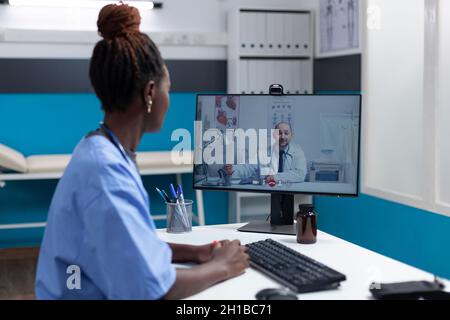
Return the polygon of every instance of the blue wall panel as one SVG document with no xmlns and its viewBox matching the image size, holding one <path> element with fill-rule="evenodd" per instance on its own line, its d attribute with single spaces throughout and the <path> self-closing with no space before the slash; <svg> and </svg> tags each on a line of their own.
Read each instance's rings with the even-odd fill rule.
<svg viewBox="0 0 450 320">
<path fill-rule="evenodd" d="M 364 195 L 354 199 L 348 198 L 316 197 L 315 201 L 319 215 L 319 227 L 323 230 L 352 242 L 442 276 L 450 277 L 450 251 L 447 247 L 450 242 L 450 218 Z M 27 155 L 53 153 L 70 153 L 82 136 L 90 130 L 95 129 L 102 116 L 98 100 L 91 94 L 0 94 L 0 142 L 9 145 Z M 9 182 L 5 189 L 0 189 L 0 223 L 11 223 L 41 221 L 45 219 L 56 181 L 29 181 L 27 182 Z M 170 150 L 176 143 L 169 140 L 173 129 L 186 128 L 192 133 L 195 109 L 195 94 L 184 94 L 176 93 L 171 95 L 171 104 L 164 127 L 160 133 L 144 137 L 139 150 Z M 219 192 L 205 192 L 205 200 L 206 220 L 208 224 L 225 223 L 227 219 L 227 194 Z M 26 246 L 39 244 L 42 234 L 42 228 L 41 229 L 0 231 L 0 247 Z M 159 214 L 164 211 L 164 206 L 154 190 L 155 186 L 167 187 L 168 183 L 176 181 L 173 176 L 148 176 L 143 179 L 150 196 L 152 212 Z M 194 199 L 194 192 L 191 188 L 191 175 L 184 175 L 183 180 L 187 197 Z M 163 227 L 164 223 L 158 222 L 158 226 Z"/>
<path fill-rule="evenodd" d="M 450 251 L 448 247 L 450 243 L 450 219 L 444 216 L 391 202 L 362 194 L 359 198 L 347 198 L 315 197 L 315 203 L 318 214 L 318 223 L 320 229 L 341 238 L 380 253 L 444 277 L 450 278 Z"/>
<path fill-rule="evenodd" d="M 98 123 L 102 120 L 102 113 L 99 102 L 94 94 L 0 94 L 0 142 L 13 148 L 23 153 L 27 156 L 37 154 L 71 153 L 78 142 L 86 133 L 98 127 Z M 51 198 L 58 181 L 23 181 L 9 182 L 6 187 L 0 190 L 0 224 L 27 222 L 37 222 L 45 220 Z M 195 111 L 196 95 L 188 93 L 174 93 L 170 95 L 171 103 L 164 126 L 159 133 L 144 136 L 139 150 L 146 151 L 171 150 L 176 143 L 170 140 L 173 129 L 184 128 L 193 133 Z M 227 223 L 227 194 L 218 192 L 204 192 L 206 219 L 207 224 Z M 39 244 L 42 234 L 42 229 L 25 229 L 21 230 L 0 230 L 0 247 L 9 247 L 35 245 Z M 155 186 L 167 188 L 168 184 L 175 181 L 175 177 L 170 175 L 163 176 L 146 176 L 143 180 L 150 197 L 152 213 L 160 214 L 166 211 L 161 200 L 154 190 Z M 195 194 L 191 187 L 192 175 L 183 175 L 183 184 L 187 198 L 195 199 Z M 156 222 L 159 227 L 165 226 L 164 222 Z"/>
</svg>

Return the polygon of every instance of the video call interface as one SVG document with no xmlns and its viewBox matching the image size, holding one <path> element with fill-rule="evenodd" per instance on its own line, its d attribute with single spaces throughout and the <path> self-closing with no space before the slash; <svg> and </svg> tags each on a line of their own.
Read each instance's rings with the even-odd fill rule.
<svg viewBox="0 0 450 320">
<path fill-rule="evenodd" d="M 199 95 L 197 99 L 196 150 L 195 149 L 194 185 L 199 188 L 273 192 L 351 195 L 357 195 L 360 125 L 360 95 L 292 95 L 282 96 L 260 95 Z"/>
</svg>

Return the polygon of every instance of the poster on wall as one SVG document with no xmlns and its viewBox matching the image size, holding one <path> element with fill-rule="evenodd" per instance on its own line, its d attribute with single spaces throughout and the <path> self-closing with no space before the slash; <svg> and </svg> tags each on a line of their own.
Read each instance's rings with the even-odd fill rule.
<svg viewBox="0 0 450 320">
<path fill-rule="evenodd" d="M 230 129 L 234 129 L 238 128 L 239 122 L 238 124 L 239 116 L 239 96 L 215 96 L 215 127 L 221 130 Z"/>
<path fill-rule="evenodd" d="M 288 123 L 292 128 L 294 124 L 293 122 L 294 116 L 294 110 L 292 101 L 274 101 L 270 106 L 268 121 L 268 128 L 275 129 L 276 125 L 280 123 Z"/>
<path fill-rule="evenodd" d="M 319 0 L 318 16 L 316 29 L 318 42 L 317 40 L 316 56 L 321 57 L 327 57 L 354 54 L 361 53 L 361 8 L 362 4 L 360 0 Z"/>
</svg>

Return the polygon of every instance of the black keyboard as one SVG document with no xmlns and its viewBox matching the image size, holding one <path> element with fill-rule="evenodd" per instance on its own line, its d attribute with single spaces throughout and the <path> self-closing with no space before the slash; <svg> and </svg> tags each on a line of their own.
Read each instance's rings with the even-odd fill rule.
<svg viewBox="0 0 450 320">
<path fill-rule="evenodd" d="M 265 240 L 247 244 L 248 252 L 250 259 L 250 266 L 262 272 L 271 278 L 283 285 L 298 293 L 312 292 L 339 287 L 340 282 L 346 280 L 346 276 L 278 242 L 271 239 Z"/>
</svg>

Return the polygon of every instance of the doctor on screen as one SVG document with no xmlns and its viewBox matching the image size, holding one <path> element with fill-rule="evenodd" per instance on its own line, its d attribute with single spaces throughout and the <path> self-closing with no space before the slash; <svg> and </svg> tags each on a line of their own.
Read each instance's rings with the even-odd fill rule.
<svg viewBox="0 0 450 320">
<path fill-rule="evenodd" d="M 304 182 L 307 172 L 307 167 L 306 158 L 304 153 L 300 146 L 291 141 L 294 135 L 291 125 L 286 122 L 280 122 L 274 128 L 279 130 L 277 131 L 279 146 L 274 148 L 272 152 L 272 159 L 270 171 L 272 173 L 268 176 L 268 180 L 273 177 L 277 180 L 288 180 L 292 182 Z"/>
</svg>

